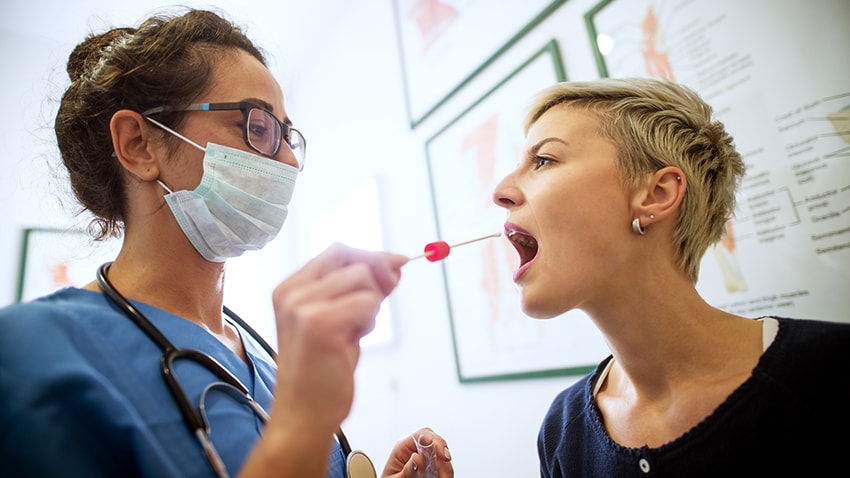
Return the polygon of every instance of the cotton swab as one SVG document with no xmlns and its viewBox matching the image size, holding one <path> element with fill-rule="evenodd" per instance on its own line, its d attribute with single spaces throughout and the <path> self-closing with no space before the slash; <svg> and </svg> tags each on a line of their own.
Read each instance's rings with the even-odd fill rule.
<svg viewBox="0 0 850 478">
<path fill-rule="evenodd" d="M 458 243 L 450 246 L 444 241 L 437 241 L 429 243 L 425 246 L 423 254 L 409 258 L 407 262 L 418 259 L 423 257 L 432 262 L 435 262 L 443 259 L 448 256 L 452 248 L 476 242 L 487 239 L 502 236 L 501 231 L 496 233 Z"/>
</svg>

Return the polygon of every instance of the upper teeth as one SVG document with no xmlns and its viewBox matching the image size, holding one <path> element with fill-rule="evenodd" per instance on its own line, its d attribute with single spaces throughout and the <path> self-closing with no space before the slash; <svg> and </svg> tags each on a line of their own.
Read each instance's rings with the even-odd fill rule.
<svg viewBox="0 0 850 478">
<path fill-rule="evenodd" d="M 511 230 L 505 234 L 514 242 L 523 246 L 528 247 L 536 247 L 537 243 L 536 239 L 532 237 L 521 233 L 515 230 Z"/>
<path fill-rule="evenodd" d="M 535 239 L 527 236 L 520 236 L 513 240 L 517 243 L 524 246 L 529 247 L 535 247 L 537 243 Z"/>
</svg>

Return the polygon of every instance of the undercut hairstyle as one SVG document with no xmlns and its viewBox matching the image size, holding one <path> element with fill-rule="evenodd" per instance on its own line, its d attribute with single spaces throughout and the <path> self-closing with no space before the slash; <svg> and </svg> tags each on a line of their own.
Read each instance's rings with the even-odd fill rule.
<svg viewBox="0 0 850 478">
<path fill-rule="evenodd" d="M 708 247 L 719 240 L 734 212 L 736 192 L 746 171 L 742 156 L 736 151 L 733 139 L 722 123 L 714 119 L 712 107 L 688 87 L 665 80 L 641 78 L 610 78 L 593 81 L 559 83 L 544 90 L 533 100 L 524 122 L 525 133 L 547 110 L 559 104 L 594 114 L 600 121 L 600 134 L 615 145 L 618 151 L 617 166 L 625 187 L 632 192 L 648 181 L 652 174 L 664 167 L 673 166 L 680 168 L 687 180 L 685 194 L 677 217 L 673 239 L 677 263 L 693 282 L 697 282 L 701 260 Z"/>
</svg>

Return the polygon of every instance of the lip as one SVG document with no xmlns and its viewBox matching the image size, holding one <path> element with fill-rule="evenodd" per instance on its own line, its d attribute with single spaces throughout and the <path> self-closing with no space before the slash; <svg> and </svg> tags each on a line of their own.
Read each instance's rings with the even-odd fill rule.
<svg viewBox="0 0 850 478">
<path fill-rule="evenodd" d="M 516 242 L 513 236 L 520 234 L 534 240 L 534 236 L 527 230 L 517 225 L 507 221 L 504 225 L 504 234 L 514 248 L 517 252 L 520 260 L 520 265 L 517 270 L 513 273 L 513 279 L 514 283 L 518 283 L 534 262 L 537 256 L 537 250 L 535 250 L 534 256 L 528 258 L 528 249 L 524 248 Z"/>
</svg>

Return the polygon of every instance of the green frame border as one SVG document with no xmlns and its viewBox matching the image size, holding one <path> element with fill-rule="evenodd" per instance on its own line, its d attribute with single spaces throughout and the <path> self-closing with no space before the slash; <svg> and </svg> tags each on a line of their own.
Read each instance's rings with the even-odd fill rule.
<svg viewBox="0 0 850 478">
<path fill-rule="evenodd" d="M 527 66 L 542 55 L 551 54 L 557 81 L 566 81 L 566 76 L 561 55 L 556 40 L 552 39 L 492 88 L 427 140 L 425 144 L 428 176 L 435 222 L 438 237 L 444 237 L 440 228 L 440 220 L 437 206 L 434 176 L 431 165 L 430 144 L 453 126 L 465 116 Z M 461 368 L 457 337 L 455 331 L 455 323 L 452 310 L 451 297 L 448 285 L 448 274 L 444 263 L 441 263 L 444 289 L 451 329 L 456 371 L 460 383 L 464 384 L 523 379 L 541 378 L 561 376 L 580 376 L 590 372 L 596 368 L 596 363 L 582 366 L 548 369 L 514 373 L 469 377 L 464 377 Z"/>
<path fill-rule="evenodd" d="M 505 52 L 509 49 L 544 20 L 553 12 L 563 5 L 568 0 L 553 0 L 535 17 L 490 56 L 474 71 L 464 78 L 451 90 L 428 109 L 418 118 L 413 117 L 410 100 L 411 94 L 407 78 L 408 76 L 402 40 L 400 16 L 398 0 L 392 0 L 393 14 L 395 20 L 401 66 L 402 81 L 405 97 L 405 104 L 410 128 L 414 129 L 433 114 L 437 110 L 494 62 Z"/>
<path fill-rule="evenodd" d="M 597 67 L 600 77 L 605 78 L 609 76 L 609 74 L 604 57 L 599 50 L 597 40 L 598 32 L 596 29 L 594 22 L 594 18 L 597 13 L 614 1 L 615 0 L 602 0 L 587 12 L 584 17 L 588 33 L 590 37 L 590 42 L 592 46 Z"/>
<path fill-rule="evenodd" d="M 78 232 L 83 234 L 83 231 L 73 229 L 49 228 L 25 228 L 22 233 L 22 242 L 19 263 L 18 279 L 15 297 L 15 302 L 21 302 L 23 296 L 23 292 L 26 270 L 30 240 L 33 234 L 38 233 L 57 233 L 62 234 L 70 232 Z"/>
</svg>

